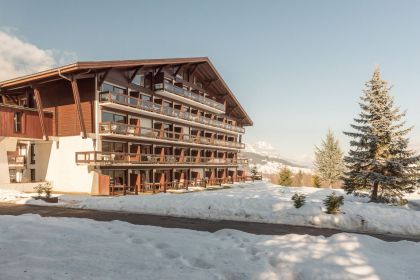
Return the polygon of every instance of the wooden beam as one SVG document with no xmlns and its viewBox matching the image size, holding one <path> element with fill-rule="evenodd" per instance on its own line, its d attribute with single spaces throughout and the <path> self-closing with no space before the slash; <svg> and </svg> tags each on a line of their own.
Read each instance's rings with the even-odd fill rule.
<svg viewBox="0 0 420 280">
<path fill-rule="evenodd" d="M 162 70 L 166 65 L 160 65 L 162 66 L 158 66 L 160 67 L 156 69 L 159 69 L 157 71 L 153 76 L 153 78 L 157 78 L 156 77 Z"/>
<path fill-rule="evenodd" d="M 212 79 L 214 80 L 209 80 L 205 82 L 207 84 L 203 85 L 203 89 L 207 90 L 214 82 L 218 81 L 218 79 Z"/>
<path fill-rule="evenodd" d="M 129 79 L 128 82 L 128 83 L 132 83 L 132 81 L 133 81 L 135 77 L 138 73 L 143 67 L 143 65 L 139 67 L 134 70 L 133 74 L 130 75 L 128 79 Z"/>
<path fill-rule="evenodd" d="M 178 65 L 178 66 L 176 70 L 173 75 L 175 78 L 176 76 L 179 72 L 184 66 L 189 65 L 187 64 L 182 64 Z"/>
<path fill-rule="evenodd" d="M 80 126 L 81 131 L 82 135 L 82 138 L 87 138 L 86 130 L 84 121 L 83 114 L 80 101 L 80 96 L 76 79 L 72 78 L 71 81 L 72 91 L 75 102 L 77 112 Z"/>
<path fill-rule="evenodd" d="M 38 115 L 39 115 L 40 124 L 43 136 L 45 140 L 48 140 L 48 136 L 46 132 L 44 116 L 44 111 L 42 102 L 39 90 L 37 87 L 34 87 L 34 93 L 35 99 L 37 106 Z"/>
<path fill-rule="evenodd" d="M 197 70 L 198 66 L 202 64 L 203 63 L 197 63 L 195 64 L 194 64 L 192 69 L 189 71 L 189 75 L 193 75 L 196 70 Z"/>
<path fill-rule="evenodd" d="M 1 94 L 2 103 L 5 104 L 6 102 L 6 96 L 3 94 Z"/>
<path fill-rule="evenodd" d="M 100 88 L 104 82 L 108 75 L 111 69 L 112 68 L 107 68 L 109 69 L 106 69 L 103 75 L 101 76 L 103 77 L 99 77 L 98 80 L 98 88 Z"/>
</svg>

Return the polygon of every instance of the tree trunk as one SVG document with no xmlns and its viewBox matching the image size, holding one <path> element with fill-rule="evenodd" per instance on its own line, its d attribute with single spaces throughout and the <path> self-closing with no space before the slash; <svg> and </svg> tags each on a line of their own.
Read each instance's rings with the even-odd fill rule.
<svg viewBox="0 0 420 280">
<path fill-rule="evenodd" d="M 371 196 L 371 200 L 373 201 L 377 201 L 378 197 L 378 189 L 379 187 L 378 182 L 375 182 L 373 186 L 373 188 Z"/>
</svg>

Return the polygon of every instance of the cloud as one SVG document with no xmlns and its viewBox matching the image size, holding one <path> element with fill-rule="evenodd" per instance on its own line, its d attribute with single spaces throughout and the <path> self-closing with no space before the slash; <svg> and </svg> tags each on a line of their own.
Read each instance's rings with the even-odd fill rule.
<svg viewBox="0 0 420 280">
<path fill-rule="evenodd" d="M 72 62 L 78 59 L 75 54 L 71 52 L 54 50 L 55 49 L 42 49 L 33 44 L 29 43 L 13 34 L 14 30 L 9 28 L 0 30 L 0 81 L 33 73 L 38 72 Z"/>
</svg>

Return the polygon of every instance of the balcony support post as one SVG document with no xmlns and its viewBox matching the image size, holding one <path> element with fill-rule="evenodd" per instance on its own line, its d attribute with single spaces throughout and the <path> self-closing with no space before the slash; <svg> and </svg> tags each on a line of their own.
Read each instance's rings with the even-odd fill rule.
<svg viewBox="0 0 420 280">
<path fill-rule="evenodd" d="M 71 82 L 73 96 L 75 101 L 76 108 L 80 126 L 82 137 L 83 139 L 87 138 L 86 129 L 84 121 L 82 109 L 80 99 L 79 88 L 78 90 L 77 80 L 73 78 L 72 78 L 70 82 Z"/>
<path fill-rule="evenodd" d="M 36 87 L 34 87 L 34 92 L 35 100 L 37 105 L 37 109 L 39 117 L 41 128 L 44 140 L 47 140 L 48 142 L 48 136 L 46 132 L 44 116 L 44 111 L 42 102 L 39 89 Z"/>
</svg>

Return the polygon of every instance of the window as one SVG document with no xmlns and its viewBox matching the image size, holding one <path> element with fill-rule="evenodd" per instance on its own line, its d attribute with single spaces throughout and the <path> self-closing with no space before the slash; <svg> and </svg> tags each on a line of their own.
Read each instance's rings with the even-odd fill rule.
<svg viewBox="0 0 420 280">
<path fill-rule="evenodd" d="M 145 101 L 151 101 L 151 97 L 147 95 L 141 94 L 140 98 Z"/>
<path fill-rule="evenodd" d="M 126 184 L 126 172 L 123 170 L 104 170 L 103 169 L 102 174 L 107 175 L 110 177 L 110 182 L 111 186 L 113 184 L 117 186 L 120 185 Z"/>
<path fill-rule="evenodd" d="M 105 152 L 109 152 L 124 153 L 126 150 L 126 143 L 119 142 L 103 141 L 102 144 L 102 151 Z"/>
<path fill-rule="evenodd" d="M 102 122 L 111 122 L 126 123 L 127 118 L 125 117 L 127 116 L 119 115 L 107 112 L 102 112 Z"/>
<path fill-rule="evenodd" d="M 16 170 L 14 169 L 9 169 L 10 182 L 12 183 L 16 183 Z"/>
<path fill-rule="evenodd" d="M 14 132 L 17 133 L 21 133 L 22 131 L 22 112 L 15 112 L 14 115 Z"/>
<path fill-rule="evenodd" d="M 115 86 L 110 84 L 104 83 L 103 84 L 101 90 L 103 92 L 111 92 L 119 94 L 126 94 L 127 90 L 124 88 Z"/>
<path fill-rule="evenodd" d="M 133 80 L 132 83 L 140 86 L 144 86 L 144 82 L 145 80 L 144 75 L 136 75 Z"/>
<path fill-rule="evenodd" d="M 36 169 L 30 169 L 31 182 L 35 182 L 36 181 L 35 170 Z"/>
<path fill-rule="evenodd" d="M 31 144 L 30 147 L 30 164 L 35 164 L 35 144 Z"/>
</svg>

